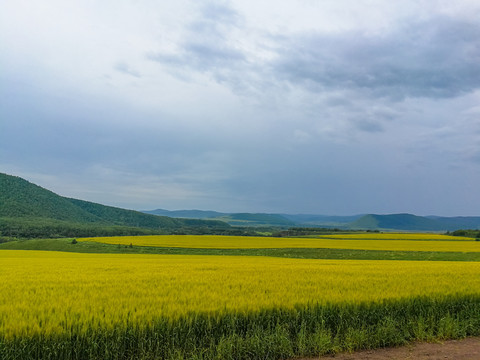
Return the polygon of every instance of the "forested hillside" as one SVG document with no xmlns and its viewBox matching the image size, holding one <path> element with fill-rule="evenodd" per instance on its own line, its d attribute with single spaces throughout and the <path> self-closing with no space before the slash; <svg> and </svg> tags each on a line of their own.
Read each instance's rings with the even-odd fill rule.
<svg viewBox="0 0 480 360">
<path fill-rule="evenodd" d="M 136 211 L 123 209 L 60 196 L 46 189 L 18 177 L 0 173 L 0 236 L 17 237 L 40 237 L 121 235 L 171 233 L 197 233 L 208 232 L 212 229 L 229 229 L 229 225 L 220 221 L 185 219 L 175 219 L 163 216 L 150 215 Z"/>
</svg>

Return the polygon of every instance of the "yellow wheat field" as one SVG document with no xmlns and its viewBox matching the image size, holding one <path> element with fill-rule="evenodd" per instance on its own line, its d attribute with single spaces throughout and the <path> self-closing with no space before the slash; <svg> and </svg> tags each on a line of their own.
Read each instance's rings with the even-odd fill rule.
<svg viewBox="0 0 480 360">
<path fill-rule="evenodd" d="M 220 313 L 230 311 L 244 312 L 273 307 L 291 308 L 295 305 L 370 301 L 417 296 L 434 296 L 476 294 L 480 293 L 480 263 L 472 262 L 363 261 L 357 260 L 311 260 L 261 257 L 153 255 L 83 254 L 34 251 L 0 250 L 0 337 L 12 338 L 16 336 L 46 335 L 74 332 L 81 333 L 87 329 L 118 327 L 125 323 L 145 325 L 162 316 L 173 320 L 188 313 L 203 312 Z"/>
<path fill-rule="evenodd" d="M 377 240 L 340 238 L 336 239 L 322 238 L 283 238 L 261 237 L 228 236 L 208 235 L 154 235 L 152 236 L 130 236 L 85 238 L 77 239 L 81 241 L 88 241 L 112 244 L 161 247 L 200 248 L 219 248 L 223 249 L 256 248 L 319 248 L 342 249 L 380 250 L 391 251 L 428 251 L 451 252 L 480 252 L 480 242 L 472 241 L 448 241 L 443 239 L 439 241 L 423 240 L 393 240 L 381 239 Z"/>
<path fill-rule="evenodd" d="M 474 239 L 466 237 L 456 236 L 451 236 L 442 234 L 422 233 L 354 233 L 350 234 L 338 234 L 318 235 L 319 238 L 347 239 L 356 239 L 361 240 L 365 239 L 376 240 L 432 240 L 463 241 L 473 241 Z"/>
</svg>

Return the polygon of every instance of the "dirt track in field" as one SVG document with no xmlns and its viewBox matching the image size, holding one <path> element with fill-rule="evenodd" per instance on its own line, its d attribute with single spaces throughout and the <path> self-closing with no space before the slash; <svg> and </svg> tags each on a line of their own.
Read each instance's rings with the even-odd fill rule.
<svg viewBox="0 0 480 360">
<path fill-rule="evenodd" d="M 358 352 L 347 354 L 338 354 L 334 356 L 325 356 L 320 358 L 320 360 L 480 360 L 480 337 L 457 340 L 451 340 L 438 343 L 416 343 L 403 347 L 372 350 Z M 314 360 L 312 359 L 302 359 L 305 360 Z"/>
</svg>

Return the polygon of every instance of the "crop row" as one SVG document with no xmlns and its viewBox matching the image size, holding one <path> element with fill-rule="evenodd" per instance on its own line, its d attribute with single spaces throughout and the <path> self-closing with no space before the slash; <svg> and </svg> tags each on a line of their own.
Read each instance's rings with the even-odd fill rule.
<svg viewBox="0 0 480 360">
<path fill-rule="evenodd" d="M 69 331 L 54 335 L 19 336 L 8 339 L 0 337 L 0 359 L 5 360 L 66 360 L 119 360 L 198 359 L 209 360 L 220 359 L 230 360 L 241 359 L 262 360 L 286 359 L 299 356 L 315 356 L 339 352 L 402 345 L 412 341 L 438 340 L 480 335 L 480 296 L 447 296 L 430 298 L 422 297 L 373 303 L 327 304 L 294 307 L 290 309 L 276 308 L 247 312 L 199 313 L 188 314 L 173 321 L 167 317 L 160 317 L 144 326 L 127 322 L 114 328 L 90 327 L 79 333 L 73 327 Z"/>
<path fill-rule="evenodd" d="M 384 238 L 379 235 L 378 239 L 355 237 L 351 238 L 344 234 L 336 238 L 283 238 L 261 237 L 204 235 L 163 235 L 141 236 L 102 237 L 92 238 L 81 238 L 77 241 L 97 242 L 109 244 L 160 247 L 197 248 L 236 249 L 248 249 L 255 248 L 259 249 L 272 248 L 318 248 L 341 249 L 376 250 L 393 251 L 426 251 L 449 252 L 480 252 L 480 243 L 471 238 L 465 241 L 460 241 L 456 238 L 430 234 L 431 238 L 416 239 L 412 237 L 406 239 L 394 238 Z"/>
</svg>

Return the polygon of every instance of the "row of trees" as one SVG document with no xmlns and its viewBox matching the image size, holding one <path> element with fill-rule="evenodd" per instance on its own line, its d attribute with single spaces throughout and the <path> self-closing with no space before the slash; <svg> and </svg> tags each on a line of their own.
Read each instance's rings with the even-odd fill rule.
<svg viewBox="0 0 480 360">
<path fill-rule="evenodd" d="M 200 226 L 192 226 L 186 223 L 186 226 L 174 228 L 161 228 L 155 229 L 139 227 L 133 227 L 114 225 L 90 224 L 86 224 L 38 218 L 34 219 L 18 218 L 14 219 L 10 218 L 0 218 L 0 241 L 15 238 L 23 239 L 42 238 L 85 237 L 114 236 L 153 235 L 164 235 L 168 234 L 189 235 L 215 235 L 258 236 L 259 232 L 257 228 L 237 227 L 218 227 L 206 226 L 205 223 L 199 223 Z"/>
<path fill-rule="evenodd" d="M 342 232 L 340 233 L 351 232 L 358 232 L 358 230 L 348 230 L 336 228 L 321 228 L 297 227 L 293 227 L 288 229 L 275 232 L 272 236 L 279 237 L 293 237 L 298 236 L 319 235 L 323 235 Z"/>
<path fill-rule="evenodd" d="M 459 229 L 461 230 L 456 230 L 452 232 L 449 232 L 449 231 L 445 234 L 455 236 L 470 237 L 475 238 L 480 240 L 480 230 L 474 229 Z"/>
</svg>

